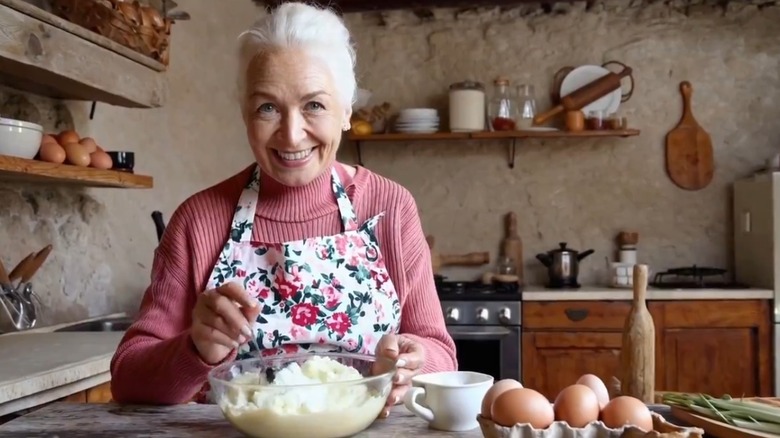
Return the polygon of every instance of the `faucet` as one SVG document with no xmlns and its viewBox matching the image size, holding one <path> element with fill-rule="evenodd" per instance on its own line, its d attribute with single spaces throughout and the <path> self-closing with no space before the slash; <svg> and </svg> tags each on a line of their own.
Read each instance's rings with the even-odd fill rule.
<svg viewBox="0 0 780 438">
<path fill-rule="evenodd" d="M 31 283 L 20 283 L 14 290 L 11 286 L 0 287 L 0 316 L 4 316 L 8 323 L 14 330 L 19 331 L 27 330 L 33 328 L 37 321 L 37 315 L 40 309 L 41 302 L 37 295 L 33 290 Z"/>
</svg>

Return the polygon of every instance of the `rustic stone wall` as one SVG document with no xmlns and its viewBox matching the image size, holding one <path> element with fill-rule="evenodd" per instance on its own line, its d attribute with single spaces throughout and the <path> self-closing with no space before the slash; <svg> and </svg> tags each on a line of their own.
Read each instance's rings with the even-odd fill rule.
<svg viewBox="0 0 780 438">
<path fill-rule="evenodd" d="M 48 131 L 75 127 L 82 136 L 92 136 L 106 149 L 135 151 L 137 173 L 155 176 L 154 188 L 149 190 L 97 189 L 0 183 L 0 256 L 8 269 L 28 254 L 50 243 L 54 245 L 54 251 L 34 279 L 35 288 L 42 297 L 45 308 L 40 324 L 68 321 L 116 311 L 136 311 L 142 294 L 148 284 L 153 253 L 157 243 L 151 212 L 159 209 L 167 220 L 178 204 L 195 192 L 219 181 L 243 168 L 252 158 L 247 145 L 234 90 L 235 64 L 233 53 L 236 37 L 254 18 L 257 8 L 248 1 L 235 1 L 229 9 L 197 0 L 181 0 L 180 8 L 189 12 L 194 20 L 176 23 L 173 30 L 171 64 L 169 68 L 170 102 L 162 109 L 126 109 L 98 103 L 93 121 L 89 119 L 90 102 L 61 102 L 0 89 L 0 113 L 9 116 L 22 116 L 41 123 Z"/>
<path fill-rule="evenodd" d="M 447 85 L 468 78 L 489 82 L 499 74 L 508 75 L 514 83 L 535 84 L 540 108 L 545 108 L 552 75 L 561 67 L 618 59 L 634 68 L 637 86 L 632 99 L 620 107 L 630 124 L 642 130 L 640 137 L 625 139 L 524 141 L 518 146 L 516 168 L 506 168 L 507 146 L 500 142 L 380 143 L 363 145 L 364 165 L 405 185 L 415 195 L 426 231 L 435 235 L 441 252 L 490 251 L 495 256 L 502 234 L 502 215 L 511 210 L 518 212 L 530 281 L 540 283 L 544 280 L 533 255 L 565 241 L 575 248 L 597 250 L 581 267 L 583 283 L 603 282 L 604 257 L 611 256 L 613 235 L 623 228 L 640 232 L 640 257 L 655 270 L 686 264 L 730 266 L 730 183 L 749 173 L 777 151 L 780 86 L 780 7 L 730 3 L 727 9 L 701 2 L 650 2 L 614 0 L 587 7 L 583 1 L 545 11 L 536 6 L 458 11 L 443 9 L 425 15 L 406 12 L 349 15 L 347 19 L 358 45 L 360 85 L 373 91 L 376 102 L 389 101 L 396 107 L 434 106 L 445 110 Z M 45 99 L 0 92 L 1 111 L 28 111 L 50 129 L 72 126 L 110 148 L 136 151 L 137 171 L 155 176 L 154 190 L 83 189 L 0 184 L 0 255 L 7 266 L 51 242 L 56 249 L 34 281 L 46 305 L 43 324 L 122 310 L 134 312 L 147 285 L 156 238 L 150 212 L 161 209 L 166 219 L 187 196 L 236 172 L 251 160 L 233 93 L 234 39 L 258 11 L 249 1 L 235 1 L 227 8 L 196 0 L 180 0 L 181 7 L 191 13 L 193 21 L 175 24 L 170 72 L 171 101 L 164 109 L 134 110 L 98 105 L 94 120 L 89 120 L 89 103 L 60 104 Z M 717 169 L 714 183 L 700 192 L 686 192 L 676 188 L 664 174 L 663 136 L 680 118 L 679 81 L 687 79 L 694 85 L 694 113 L 713 138 Z M 480 270 L 452 269 L 446 274 L 469 279 Z M 353 145 L 346 144 L 341 159 L 355 160 Z"/>
<path fill-rule="evenodd" d="M 545 274 L 533 256 L 565 242 L 575 249 L 597 251 L 580 265 L 583 283 L 606 281 L 605 257 L 612 257 L 615 233 L 628 228 L 640 232 L 640 259 L 656 271 L 682 265 L 731 266 L 730 186 L 735 179 L 750 173 L 780 149 L 780 75 L 780 8 L 768 2 L 729 2 L 726 8 L 713 1 L 613 1 L 558 4 L 549 12 L 536 5 L 475 10 L 440 9 L 428 14 L 403 11 L 349 16 L 349 22 L 358 46 L 360 84 L 374 93 L 374 103 L 391 102 L 396 108 L 430 106 L 446 111 L 448 85 L 468 78 L 490 84 L 497 75 L 507 75 L 514 84 L 534 84 L 540 110 L 549 108 L 549 91 L 554 73 L 562 67 L 618 60 L 633 67 L 637 84 L 633 96 L 619 110 L 642 135 L 624 139 L 523 141 L 518 145 L 515 169 L 506 168 L 507 146 L 504 142 L 367 143 L 362 148 L 365 165 L 406 185 L 416 197 L 426 231 L 435 234 L 440 251 L 454 253 L 487 250 L 496 255 L 502 234 L 502 214 L 511 210 L 518 212 L 520 233 L 525 243 L 526 267 L 531 283 L 543 283 Z M 665 174 L 664 135 L 677 124 L 681 114 L 680 81 L 692 81 L 694 114 L 713 139 L 716 165 L 715 179 L 705 190 L 689 192 L 676 188 Z M 479 270 L 450 268 L 448 276 L 472 278 Z M 354 147 L 346 146 L 344 156 L 355 160 Z"/>
</svg>

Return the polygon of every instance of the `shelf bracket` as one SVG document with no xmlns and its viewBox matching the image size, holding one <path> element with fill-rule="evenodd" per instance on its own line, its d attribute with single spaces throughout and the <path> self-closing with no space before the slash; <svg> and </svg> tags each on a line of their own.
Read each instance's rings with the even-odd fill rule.
<svg viewBox="0 0 780 438">
<path fill-rule="evenodd" d="M 515 167 L 516 145 L 517 139 L 512 138 L 509 148 L 508 166 L 511 170 Z"/>
<path fill-rule="evenodd" d="M 356 150 L 357 156 L 358 165 L 363 166 L 362 152 L 361 147 L 361 142 L 359 141 L 355 141 Z"/>
</svg>

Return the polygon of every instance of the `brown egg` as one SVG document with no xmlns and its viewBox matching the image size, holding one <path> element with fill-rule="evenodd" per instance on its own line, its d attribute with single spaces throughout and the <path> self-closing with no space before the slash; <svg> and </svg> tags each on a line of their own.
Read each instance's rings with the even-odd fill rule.
<svg viewBox="0 0 780 438">
<path fill-rule="evenodd" d="M 45 143 L 53 143 L 58 144 L 57 139 L 55 136 L 48 134 L 44 134 L 42 137 L 41 142 L 42 146 Z"/>
<path fill-rule="evenodd" d="M 91 166 L 100 169 L 111 169 L 113 164 L 112 159 L 110 155 L 103 151 L 96 151 L 90 154 Z"/>
<path fill-rule="evenodd" d="M 599 401 L 596 395 L 589 387 L 579 384 L 574 384 L 563 389 L 558 395 L 554 403 L 554 410 L 555 420 L 559 421 L 563 421 L 573 428 L 581 428 L 598 419 L 600 411 Z"/>
<path fill-rule="evenodd" d="M 536 391 L 528 388 L 517 388 L 508 390 L 496 398 L 491 409 L 491 417 L 494 422 L 502 426 L 509 427 L 519 424 L 528 424 L 537 429 L 546 429 L 554 420 L 554 413 L 553 408 L 549 401 L 543 395 Z"/>
<path fill-rule="evenodd" d="M 57 139 L 59 144 L 63 146 L 69 143 L 78 143 L 80 139 L 79 135 L 73 130 L 65 130 L 60 132 Z"/>
<path fill-rule="evenodd" d="M 97 145 L 95 141 L 90 137 L 84 137 L 78 141 L 78 143 L 85 147 L 88 153 L 92 153 L 96 151 L 97 149 Z"/>
<path fill-rule="evenodd" d="M 620 396 L 611 400 L 604 408 L 601 413 L 601 419 L 607 427 L 616 429 L 628 425 L 633 425 L 647 432 L 653 430 L 652 416 L 647 406 L 641 400 L 628 396 Z"/>
<path fill-rule="evenodd" d="M 491 419 L 491 408 L 496 398 L 508 390 L 513 389 L 522 388 L 522 385 L 517 381 L 513 379 L 503 379 L 493 384 L 489 390 L 488 390 L 483 398 L 481 409 L 481 415 L 486 418 Z"/>
<path fill-rule="evenodd" d="M 75 142 L 71 143 L 64 144 L 64 150 L 65 150 L 68 163 L 78 166 L 86 167 L 89 166 L 91 160 L 90 155 L 81 144 Z"/>
<path fill-rule="evenodd" d="M 63 147 L 59 145 L 56 141 L 46 141 L 41 144 L 39 151 L 39 158 L 43 161 L 60 164 L 64 162 L 66 158 L 66 153 Z"/>
<path fill-rule="evenodd" d="M 603 409 L 609 401 L 609 393 L 603 381 L 598 377 L 592 374 L 585 374 L 578 379 L 576 383 L 584 385 L 590 388 L 596 395 L 599 401 L 600 410 Z"/>
</svg>

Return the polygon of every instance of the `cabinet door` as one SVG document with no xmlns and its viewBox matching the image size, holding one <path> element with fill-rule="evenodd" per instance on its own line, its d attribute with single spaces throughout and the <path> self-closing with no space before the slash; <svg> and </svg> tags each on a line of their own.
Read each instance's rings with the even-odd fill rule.
<svg viewBox="0 0 780 438">
<path fill-rule="evenodd" d="M 657 383 L 657 390 L 706 393 L 715 396 L 729 394 L 734 397 L 749 396 L 770 396 L 773 381 L 771 360 L 772 344 L 769 301 L 740 300 L 736 301 L 672 301 L 651 303 L 651 310 L 658 321 L 657 327 L 658 347 L 656 368 L 663 371 L 662 380 Z"/>
<path fill-rule="evenodd" d="M 95 387 L 91 388 L 86 391 L 86 403 L 108 403 L 112 401 L 112 396 L 110 384 L 110 381 Z"/>
<path fill-rule="evenodd" d="M 609 386 L 612 377 L 617 376 L 622 336 L 621 332 L 592 332 L 582 331 L 572 332 L 550 331 L 532 331 L 523 334 L 522 355 L 522 365 L 523 385 L 540 392 L 552 401 L 562 389 L 575 383 L 580 376 L 587 373 L 595 374 Z"/>
</svg>

